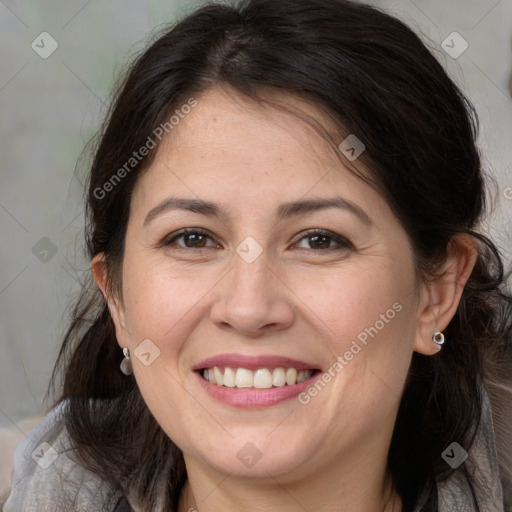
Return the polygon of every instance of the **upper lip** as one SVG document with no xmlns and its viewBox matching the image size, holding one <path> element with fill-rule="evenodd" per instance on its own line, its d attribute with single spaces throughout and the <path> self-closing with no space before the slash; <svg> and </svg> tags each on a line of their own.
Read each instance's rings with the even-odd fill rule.
<svg viewBox="0 0 512 512">
<path fill-rule="evenodd" d="M 221 354 L 206 359 L 193 367 L 193 370 L 201 370 L 206 368 L 221 367 L 227 367 L 244 368 L 252 370 L 256 370 L 262 368 L 294 368 L 298 370 L 310 370 L 319 368 L 313 364 L 282 356 L 270 355 L 252 356 L 237 354 Z"/>
</svg>

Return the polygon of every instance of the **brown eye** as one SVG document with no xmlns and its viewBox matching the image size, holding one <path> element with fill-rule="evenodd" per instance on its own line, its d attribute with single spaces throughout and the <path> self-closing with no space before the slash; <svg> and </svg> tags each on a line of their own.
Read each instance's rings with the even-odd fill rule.
<svg viewBox="0 0 512 512">
<path fill-rule="evenodd" d="M 298 241 L 298 248 L 303 249 L 311 249 L 323 251 L 332 250 L 344 250 L 352 248 L 354 247 L 349 241 L 337 234 L 327 231 L 318 229 L 308 233 L 302 234 L 302 238 Z"/>
<path fill-rule="evenodd" d="M 200 234 L 195 233 L 197 234 L 190 234 L 182 235 L 181 237 L 184 241 L 184 245 L 187 247 L 204 247 L 208 238 L 204 235 Z"/>
<path fill-rule="evenodd" d="M 331 237 L 323 235 L 316 235 L 308 237 L 310 242 L 309 243 L 311 248 L 315 248 L 326 249 L 330 248 L 330 245 L 332 241 Z"/>
<path fill-rule="evenodd" d="M 162 242 L 162 246 L 168 247 L 172 245 L 178 246 L 180 248 L 200 249 L 202 248 L 219 247 L 204 230 L 198 229 L 185 229 L 171 235 Z M 209 240 L 210 244 L 208 245 Z"/>
</svg>

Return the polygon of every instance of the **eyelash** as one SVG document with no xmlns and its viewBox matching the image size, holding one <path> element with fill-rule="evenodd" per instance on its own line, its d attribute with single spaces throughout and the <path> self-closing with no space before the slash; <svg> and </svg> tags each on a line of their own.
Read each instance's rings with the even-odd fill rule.
<svg viewBox="0 0 512 512">
<path fill-rule="evenodd" d="M 294 244 L 298 243 L 304 239 L 311 238 L 318 236 L 325 237 L 338 244 L 339 247 L 330 247 L 326 249 L 314 249 L 310 248 L 305 250 L 318 252 L 326 252 L 355 249 L 352 243 L 345 238 L 330 231 L 318 228 L 313 228 L 315 229 L 308 230 L 299 234 Z M 161 242 L 160 246 L 167 247 L 171 246 L 175 241 L 188 235 L 200 235 L 205 236 L 213 240 L 208 231 L 201 228 L 185 228 L 168 236 Z M 202 247 L 190 247 L 178 246 L 178 250 L 188 250 L 209 249 L 213 248 L 212 246 Z M 303 248 L 298 250 L 304 250 Z"/>
</svg>

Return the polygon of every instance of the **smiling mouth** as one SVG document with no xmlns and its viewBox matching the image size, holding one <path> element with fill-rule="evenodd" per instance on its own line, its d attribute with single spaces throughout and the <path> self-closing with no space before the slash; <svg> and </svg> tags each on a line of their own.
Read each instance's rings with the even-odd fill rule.
<svg viewBox="0 0 512 512">
<path fill-rule="evenodd" d="M 221 367 L 215 366 L 211 368 L 204 368 L 200 370 L 200 374 L 205 380 L 212 384 L 220 387 L 244 389 L 267 389 L 298 385 L 312 377 L 320 371 L 315 369 L 301 370 L 292 367 L 262 368 L 254 370 L 241 367 L 237 368 L 233 367 Z"/>
</svg>

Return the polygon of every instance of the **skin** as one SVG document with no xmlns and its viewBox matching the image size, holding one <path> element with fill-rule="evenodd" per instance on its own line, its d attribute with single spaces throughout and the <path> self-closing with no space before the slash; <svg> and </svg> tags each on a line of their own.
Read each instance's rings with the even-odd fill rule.
<svg viewBox="0 0 512 512">
<path fill-rule="evenodd" d="M 111 296 L 103 254 L 95 256 L 92 266 L 94 277 L 108 301 L 120 347 L 130 348 L 136 381 L 149 408 L 165 432 L 183 450 L 189 478 L 180 501 L 180 512 L 193 507 L 201 511 L 340 511 L 367 512 L 401 510 L 401 503 L 386 474 L 386 459 L 399 402 L 413 351 L 433 356 L 438 351 L 431 334 L 446 327 L 455 312 L 463 288 L 476 259 L 476 247 L 461 235 L 453 245 L 439 277 L 425 284 L 417 275 L 408 236 L 382 196 L 347 170 L 324 140 L 297 117 L 257 104 L 230 91 L 215 88 L 198 97 L 198 106 L 164 139 L 151 166 L 139 179 L 133 193 L 122 271 L 122 297 Z M 225 353 L 286 356 L 308 362 L 325 373 L 365 328 L 372 326 L 397 302 L 403 307 L 323 389 L 305 405 L 294 398 L 269 407 L 240 409 L 215 401 L 203 389 L 191 368 L 207 357 Z M 345 209 L 328 208 L 285 219 L 276 218 L 276 208 L 286 201 L 342 196 L 367 214 L 370 224 Z M 222 219 L 184 210 L 168 210 L 144 225 L 146 214 L 169 196 L 215 201 L 226 213 Z M 262 247 L 262 254 L 250 265 L 236 253 L 237 246 L 249 235 Z M 147 367 L 133 353 L 144 338 L 159 348 L 161 354 Z M 250 468 L 241 463 L 236 453 L 250 441 L 261 452 L 261 459 Z M 204 228 L 210 237 L 180 238 L 165 247 L 160 242 L 182 228 Z M 296 98 L 283 97 L 279 99 L 329 125 L 320 111 Z M 331 232 L 333 237 L 316 241 L 304 232 L 318 227 Z M 336 234 L 349 240 L 351 245 L 337 244 Z"/>
</svg>

